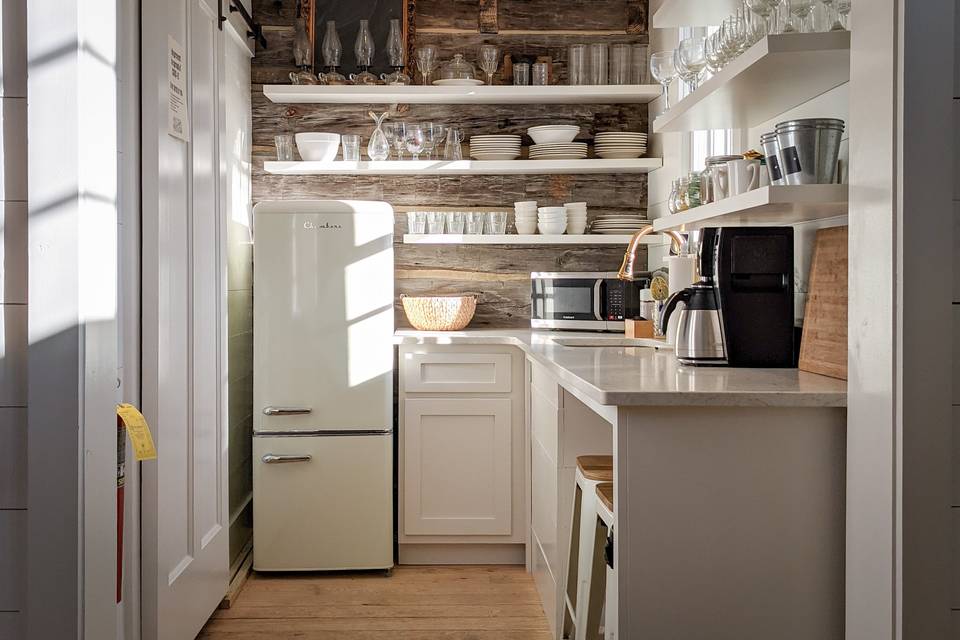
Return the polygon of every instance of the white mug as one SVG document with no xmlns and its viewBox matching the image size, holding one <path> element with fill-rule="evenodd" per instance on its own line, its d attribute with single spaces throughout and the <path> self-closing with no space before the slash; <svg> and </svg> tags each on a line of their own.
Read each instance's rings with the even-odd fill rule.
<svg viewBox="0 0 960 640">
<path fill-rule="evenodd" d="M 732 196 L 742 194 L 759 187 L 760 165 L 759 160 L 753 160 L 741 159 L 727 162 L 727 170 L 729 186 L 729 195 Z"/>
</svg>

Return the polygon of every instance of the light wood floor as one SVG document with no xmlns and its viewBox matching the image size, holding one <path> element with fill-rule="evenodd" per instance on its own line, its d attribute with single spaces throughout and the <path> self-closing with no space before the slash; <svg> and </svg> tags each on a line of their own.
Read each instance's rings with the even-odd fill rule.
<svg viewBox="0 0 960 640">
<path fill-rule="evenodd" d="M 242 640 L 265 638 L 367 640 L 550 640 L 549 629 L 531 576 L 520 566 L 400 566 L 388 577 L 378 573 L 324 575 L 320 574 L 251 574 L 233 607 L 217 611 L 197 638 Z"/>
</svg>

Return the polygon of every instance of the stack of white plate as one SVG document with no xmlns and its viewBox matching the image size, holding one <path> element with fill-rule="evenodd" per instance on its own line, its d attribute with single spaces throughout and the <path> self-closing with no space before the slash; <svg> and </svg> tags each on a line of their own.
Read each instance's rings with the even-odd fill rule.
<svg viewBox="0 0 960 640">
<path fill-rule="evenodd" d="M 512 160 L 518 158 L 521 153 L 521 135 L 477 135 L 471 137 L 469 143 L 471 157 L 478 160 Z"/>
<path fill-rule="evenodd" d="M 515 226 L 518 234 L 524 234 L 528 235 L 537 233 L 538 220 L 537 201 L 522 201 L 514 203 L 515 209 Z"/>
<path fill-rule="evenodd" d="M 567 215 L 567 233 L 577 235 L 583 234 L 587 225 L 587 206 L 586 202 L 573 202 L 571 203 L 565 203 L 564 208 Z"/>
<path fill-rule="evenodd" d="M 529 159 L 557 160 L 566 159 L 582 159 L 587 157 L 588 147 L 587 143 L 569 142 L 571 143 L 556 143 L 536 144 L 529 146 Z"/>
<path fill-rule="evenodd" d="M 606 214 L 598 216 L 594 219 L 590 225 L 590 233 L 596 234 L 613 235 L 625 235 L 632 234 L 651 223 L 648 220 L 638 215 L 620 214 Z"/>
<path fill-rule="evenodd" d="M 540 207 L 538 210 L 538 228 L 541 234 L 546 235 L 560 235 L 565 232 L 567 225 L 567 215 L 564 207 Z"/>
<path fill-rule="evenodd" d="M 602 132 L 595 135 L 594 142 L 595 152 L 598 157 L 606 159 L 620 159 L 637 158 L 646 154 L 647 134 L 630 132 Z"/>
<path fill-rule="evenodd" d="M 580 130 L 580 127 L 575 125 L 544 125 L 527 128 L 527 133 L 533 140 L 534 144 L 565 143 L 573 142 Z"/>
</svg>

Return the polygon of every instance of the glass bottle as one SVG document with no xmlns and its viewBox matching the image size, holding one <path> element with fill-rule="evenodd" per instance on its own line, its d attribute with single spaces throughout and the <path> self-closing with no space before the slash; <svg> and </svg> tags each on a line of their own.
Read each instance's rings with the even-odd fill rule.
<svg viewBox="0 0 960 640">
<path fill-rule="evenodd" d="M 667 205 L 668 211 L 672 214 L 677 213 L 677 202 L 676 202 L 678 186 L 678 180 L 672 180 L 671 185 L 670 192 L 667 199 Z"/>
<path fill-rule="evenodd" d="M 701 189 L 700 173 L 695 171 L 689 173 L 687 180 L 688 180 L 687 196 L 688 208 L 693 208 L 701 205 Z"/>
<path fill-rule="evenodd" d="M 322 52 L 327 73 L 324 74 L 323 79 L 327 84 L 341 85 L 347 83 L 346 79 L 339 71 L 342 55 L 342 45 L 337 32 L 335 21 L 328 21 L 326 27 L 326 31 L 322 45 Z"/>
<path fill-rule="evenodd" d="M 689 186 L 689 180 L 686 178 L 679 178 L 677 186 L 676 207 L 677 212 L 687 211 L 690 207 L 687 193 Z"/>
<path fill-rule="evenodd" d="M 372 65 L 375 48 L 373 37 L 370 29 L 368 20 L 360 20 L 360 26 L 357 35 L 354 47 L 357 62 L 361 72 L 355 76 L 350 77 L 357 84 L 378 84 L 378 78 L 373 74 L 369 72 L 369 67 Z"/>
<path fill-rule="evenodd" d="M 393 73 L 389 74 L 381 75 L 381 79 L 387 84 L 392 85 L 408 85 L 412 83 L 411 79 L 403 70 L 405 62 L 405 53 L 401 27 L 399 19 L 390 19 L 390 29 L 387 41 L 387 52 L 390 65 L 393 69 Z"/>
<path fill-rule="evenodd" d="M 390 144 L 382 128 L 383 122 L 388 116 L 388 112 L 385 112 L 378 116 L 372 111 L 368 114 L 376 122 L 376 127 L 369 139 L 367 150 L 367 154 L 370 159 L 376 161 L 380 161 L 388 159 L 390 150 Z"/>
</svg>

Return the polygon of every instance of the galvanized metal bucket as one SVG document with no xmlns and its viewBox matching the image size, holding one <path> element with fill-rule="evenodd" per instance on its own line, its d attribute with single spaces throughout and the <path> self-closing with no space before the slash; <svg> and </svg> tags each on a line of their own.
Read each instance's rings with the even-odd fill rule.
<svg viewBox="0 0 960 640">
<path fill-rule="evenodd" d="M 807 184 L 827 184 L 836 182 L 838 157 L 844 125 L 843 120 L 822 118 L 785 121 L 776 125 L 776 134 L 779 147 L 779 159 L 786 184 L 792 185 Z"/>
</svg>

